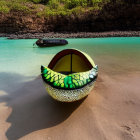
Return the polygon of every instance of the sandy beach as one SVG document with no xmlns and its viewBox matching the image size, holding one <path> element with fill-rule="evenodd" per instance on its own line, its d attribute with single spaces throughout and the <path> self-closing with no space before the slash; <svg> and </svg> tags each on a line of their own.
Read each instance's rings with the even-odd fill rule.
<svg viewBox="0 0 140 140">
<path fill-rule="evenodd" d="M 140 140 L 140 0 L 0 0 L 0 140 Z M 71 101 L 78 100 L 70 103 L 56 101 L 55 98 L 64 101 Z M 67 50 L 64 52 L 58 53 L 66 49 L 77 49 L 74 51 Z M 59 56 L 68 55 L 60 60 Z M 81 101 L 77 99 L 84 97 Z M 92 88 L 94 81 L 95 83 L 94 88 Z M 59 55 L 53 59 L 56 54 Z M 52 94 L 48 95 L 47 91 Z M 46 82 L 46 85 L 42 82 Z"/>
<path fill-rule="evenodd" d="M 72 103 L 62 103 L 55 101 L 47 95 L 42 82 L 41 78 L 39 77 L 33 81 L 12 85 L 12 87 L 15 86 L 16 91 L 7 88 L 5 91 L 11 93 L 2 97 L 1 96 L 0 111 L 0 123 L 1 121 L 0 130 L 1 140 L 7 140 L 5 139 L 14 140 L 19 139 L 24 140 L 28 140 L 32 139 L 37 140 L 55 139 L 64 140 L 82 140 L 94 140 L 92 139 L 101 140 L 111 139 L 114 140 L 138 140 L 140 137 L 140 98 L 140 85 L 139 87 L 140 79 L 140 73 L 135 73 L 131 72 L 122 74 L 116 73 L 115 76 L 110 74 L 106 74 L 100 71 L 99 77 L 96 84 L 95 88 L 90 94 L 87 98 L 81 101 Z M 19 78 L 20 75 L 13 75 L 13 77 Z M 1 95 L 7 94 L 2 91 L 0 91 Z"/>
<path fill-rule="evenodd" d="M 3 89 L 0 89 L 0 140 L 18 140 L 16 139 L 25 140 L 140 140 L 140 85 L 139 87 L 140 80 L 140 72 L 139 59 L 133 63 L 133 57 L 132 61 L 127 61 L 126 57 L 121 57 L 117 55 L 112 56 L 114 57 L 106 57 L 100 56 L 95 58 L 95 62 L 99 65 L 99 76 L 96 83 L 95 87 L 89 95 L 88 97 L 80 101 L 71 103 L 64 103 L 58 102 L 52 99 L 46 92 L 44 87 L 43 82 L 40 76 L 37 77 L 33 80 L 28 81 L 24 81 L 24 76 L 16 74 L 0 73 L 0 77 L 7 77 L 7 80 L 3 83 Z"/>
</svg>

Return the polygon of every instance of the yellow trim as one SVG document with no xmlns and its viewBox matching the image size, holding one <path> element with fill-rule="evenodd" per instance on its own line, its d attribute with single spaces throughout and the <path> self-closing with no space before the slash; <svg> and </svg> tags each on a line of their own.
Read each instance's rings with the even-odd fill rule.
<svg viewBox="0 0 140 140">
<path fill-rule="evenodd" d="M 77 49 L 75 50 L 77 50 L 83 54 L 84 56 L 85 54 L 85 56 L 89 61 L 92 65 L 94 68 L 95 66 L 95 64 L 93 60 L 87 53 L 80 51 Z"/>
</svg>

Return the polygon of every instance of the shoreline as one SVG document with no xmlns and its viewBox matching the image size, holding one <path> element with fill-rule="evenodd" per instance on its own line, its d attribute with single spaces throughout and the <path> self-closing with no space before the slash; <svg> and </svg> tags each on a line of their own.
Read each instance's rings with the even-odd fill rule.
<svg viewBox="0 0 140 140">
<path fill-rule="evenodd" d="M 98 140 L 114 140 L 115 137 L 118 140 L 140 140 L 140 110 L 140 85 L 139 87 L 140 79 L 140 67 L 139 63 L 140 57 L 139 53 L 140 51 L 140 45 L 139 38 L 128 38 L 118 44 L 116 40 L 113 44 L 104 45 L 101 43 L 97 44 L 91 39 L 93 41 L 81 41 L 82 39 L 76 41 L 70 40 L 74 43 L 69 43 L 69 48 L 78 48 L 89 54 L 99 67 L 99 75 L 94 88 L 86 99 L 78 102 L 66 103 L 58 102 L 52 99 L 46 91 L 41 76 L 37 77 L 40 72 L 39 68 L 41 64 L 46 66 L 50 61 L 57 48 L 49 49 L 33 48 L 31 44 L 34 40 L 0 40 L 0 60 L 1 64 L 0 81 L 0 138 L 2 140 L 64 140 L 62 139 L 71 140 L 91 140 L 95 138 Z M 131 44 L 128 40 L 133 41 Z M 58 50 L 63 49 L 58 47 Z M 22 44 L 26 46 L 25 48 Z M 89 43 L 89 45 L 85 46 Z"/>
<path fill-rule="evenodd" d="M 58 32 L 40 33 L 20 33 L 10 34 L 4 33 L 0 33 L 0 37 L 7 37 L 9 39 L 30 39 L 47 38 L 97 38 L 104 37 L 102 38 L 107 37 L 140 37 L 140 31 L 108 31 L 104 32 L 84 32 L 72 33 L 66 32 L 62 33 Z"/>
</svg>

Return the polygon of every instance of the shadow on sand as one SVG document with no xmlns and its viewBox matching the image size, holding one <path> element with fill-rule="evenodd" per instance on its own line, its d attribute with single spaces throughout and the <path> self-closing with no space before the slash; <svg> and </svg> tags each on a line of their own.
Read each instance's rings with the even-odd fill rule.
<svg viewBox="0 0 140 140">
<path fill-rule="evenodd" d="M 6 135 L 9 140 L 15 140 L 20 138 L 34 131 L 36 131 L 42 129 L 51 127 L 56 125 L 66 120 L 72 113 L 84 100 L 84 99 L 80 101 L 71 103 L 64 103 L 58 102 L 52 99 L 46 92 L 44 86 L 40 77 L 32 81 L 24 82 L 25 77 L 15 74 L 0 73 L 0 76 L 4 78 L 4 82 L 3 85 L 1 85 L 0 89 L 4 91 L 9 94 L 0 97 L 0 102 L 6 102 L 8 107 L 12 108 L 12 111 L 7 120 L 11 125 L 9 129 L 7 130 Z M 7 85 L 8 87 L 4 86 Z"/>
</svg>

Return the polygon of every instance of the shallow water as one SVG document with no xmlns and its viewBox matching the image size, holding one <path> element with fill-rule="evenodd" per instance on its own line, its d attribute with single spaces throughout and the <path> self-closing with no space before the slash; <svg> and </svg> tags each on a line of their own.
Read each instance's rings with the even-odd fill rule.
<svg viewBox="0 0 140 140">
<path fill-rule="evenodd" d="M 117 37 L 113 38 L 96 38 L 90 39 L 92 38 L 86 39 L 67 39 L 69 43 L 68 45 L 64 46 L 45 48 L 33 48 L 33 43 L 37 40 L 35 39 L 25 39 L 13 40 L 9 40 L 5 38 L 0 38 L 0 74 L 1 72 L 0 84 L 6 78 L 2 76 L 2 73 L 6 73 L 10 74 L 15 73 L 29 78 L 34 78 L 40 74 L 40 66 L 43 65 L 48 65 L 48 64 L 54 55 L 55 54 L 60 51 L 64 49 L 71 48 L 75 48 L 83 51 L 87 53 L 94 59 L 95 63 L 99 65 L 100 70 L 104 71 L 105 72 L 110 72 L 114 73 L 125 71 L 133 71 L 131 70 L 139 71 L 140 69 L 140 38 L 138 37 L 124 37 L 126 38 L 118 37 L 120 38 Z"/>
</svg>

